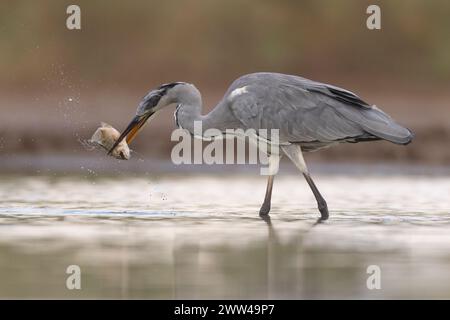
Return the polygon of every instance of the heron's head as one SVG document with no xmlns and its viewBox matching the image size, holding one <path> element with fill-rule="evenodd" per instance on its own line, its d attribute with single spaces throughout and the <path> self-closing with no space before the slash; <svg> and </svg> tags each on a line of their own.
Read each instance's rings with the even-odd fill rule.
<svg viewBox="0 0 450 320">
<path fill-rule="evenodd" d="M 195 88 L 193 85 L 183 82 L 174 82 L 172 83 L 164 84 L 146 94 L 138 106 L 136 114 L 124 131 L 123 131 L 118 139 L 108 153 L 109 155 L 117 147 L 124 138 L 128 144 L 134 139 L 139 131 L 148 120 L 160 110 L 164 107 L 173 103 L 177 103 L 179 98 L 184 93 Z"/>
</svg>

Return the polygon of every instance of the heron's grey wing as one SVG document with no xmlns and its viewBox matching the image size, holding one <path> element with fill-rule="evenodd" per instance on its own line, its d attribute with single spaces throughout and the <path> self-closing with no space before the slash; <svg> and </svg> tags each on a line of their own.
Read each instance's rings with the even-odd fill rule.
<svg viewBox="0 0 450 320">
<path fill-rule="evenodd" d="M 262 112 L 264 112 L 264 108 L 261 107 L 258 100 L 256 96 L 252 94 L 246 94 L 241 96 L 237 99 L 232 100 L 229 105 L 231 111 L 234 115 L 241 123 L 244 127 L 246 129 L 250 128 L 259 129 L 261 120 Z"/>
<path fill-rule="evenodd" d="M 279 82 L 268 85 L 249 85 L 246 93 L 238 96 L 229 105 L 236 118 L 247 128 L 254 128 L 279 129 L 281 142 L 314 142 L 326 144 L 345 140 L 352 141 L 382 138 L 398 143 L 403 143 L 411 133 L 406 129 L 398 125 L 386 114 L 380 110 L 370 106 L 357 96 L 349 91 L 299 78 L 301 80 Z"/>
<path fill-rule="evenodd" d="M 345 89 L 327 84 L 320 83 L 311 81 L 305 81 L 305 88 L 310 92 L 315 92 L 324 95 L 341 102 L 345 104 L 352 105 L 363 108 L 371 109 L 371 105 L 364 101 L 358 96 L 354 93 Z"/>
<path fill-rule="evenodd" d="M 369 136 L 387 140 L 399 144 L 409 144 L 415 135 L 408 129 L 398 124 L 387 114 L 375 106 L 369 105 L 352 92 L 336 87 L 329 85 L 313 83 L 308 90 L 314 94 L 328 106 L 336 110 L 337 113 L 348 121 L 355 124 L 364 132 L 364 136 L 354 137 L 356 141 L 361 140 L 363 141 L 372 138 Z"/>
<path fill-rule="evenodd" d="M 311 142 L 315 141 L 332 142 L 337 140 L 341 140 L 347 137 L 361 135 L 364 133 L 358 126 L 348 121 L 337 113 L 335 109 L 329 107 L 322 101 L 308 91 L 297 88 L 283 88 L 283 90 L 276 90 L 272 88 L 259 88 L 251 87 L 248 93 L 240 95 L 230 104 L 230 108 L 236 117 L 243 125 L 245 129 L 251 128 L 258 129 L 279 129 L 280 142 Z"/>
</svg>

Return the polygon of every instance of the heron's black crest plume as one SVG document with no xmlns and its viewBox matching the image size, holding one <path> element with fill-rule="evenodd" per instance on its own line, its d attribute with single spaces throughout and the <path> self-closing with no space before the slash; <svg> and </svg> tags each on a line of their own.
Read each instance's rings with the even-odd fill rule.
<svg viewBox="0 0 450 320">
<path fill-rule="evenodd" d="M 162 92 L 164 95 L 167 91 L 168 90 L 176 86 L 176 85 L 183 84 L 185 83 L 183 82 L 171 82 L 173 83 L 162 84 L 159 88 L 158 86 L 158 90 L 162 90 Z"/>
<path fill-rule="evenodd" d="M 163 84 L 158 87 L 157 89 L 152 91 L 147 95 L 143 98 L 143 104 L 148 107 L 148 106 L 152 107 L 157 105 L 158 104 L 160 99 L 165 95 L 166 95 L 168 90 L 180 84 L 184 84 L 184 82 L 173 82 L 171 83 Z"/>
<path fill-rule="evenodd" d="M 161 98 L 166 94 L 168 90 L 180 84 L 184 84 L 184 82 L 173 82 L 171 83 L 163 84 L 161 85 L 156 89 L 150 92 L 145 96 L 144 97 L 142 103 L 143 103 L 148 106 L 156 106 Z"/>
<path fill-rule="evenodd" d="M 167 91 L 172 88 L 179 84 L 184 84 L 184 82 L 172 82 L 174 83 L 169 83 L 160 85 L 157 89 L 151 91 L 145 96 L 144 97 L 140 104 L 138 108 L 138 114 L 142 114 L 147 110 L 157 105 L 162 97 L 167 94 Z"/>
</svg>

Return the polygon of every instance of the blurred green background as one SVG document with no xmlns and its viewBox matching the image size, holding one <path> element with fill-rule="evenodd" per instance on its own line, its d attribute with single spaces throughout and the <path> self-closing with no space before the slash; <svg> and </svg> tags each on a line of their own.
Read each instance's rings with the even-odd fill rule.
<svg viewBox="0 0 450 320">
<path fill-rule="evenodd" d="M 101 121 L 109 122 L 120 130 L 129 122 L 141 97 L 149 90 L 164 82 L 185 81 L 194 83 L 204 95 L 205 111 L 210 110 L 221 97 L 230 83 L 240 75 L 260 71 L 283 72 L 337 85 L 353 91 L 380 107 L 417 134 L 416 142 L 406 148 L 380 142 L 332 148 L 309 156 L 324 161 L 407 161 L 417 163 L 450 164 L 450 91 L 450 1 L 368 1 L 354 0 L 344 1 L 322 0 L 295 1 L 243 0 L 214 1 L 208 0 L 178 1 L 45 1 L 1 1 L 0 10 L 0 162 L 17 163 L 17 157 L 36 157 L 53 154 L 88 155 L 76 140 L 81 137 L 88 138 Z M 149 157 L 170 158 L 170 133 L 174 126 L 171 110 L 166 110 L 136 140 L 133 148 Z M 81 30 L 67 30 L 66 25 L 66 7 L 75 3 L 81 7 Z M 371 3 L 381 6 L 381 30 L 367 30 L 366 25 L 366 9 Z"/>
</svg>

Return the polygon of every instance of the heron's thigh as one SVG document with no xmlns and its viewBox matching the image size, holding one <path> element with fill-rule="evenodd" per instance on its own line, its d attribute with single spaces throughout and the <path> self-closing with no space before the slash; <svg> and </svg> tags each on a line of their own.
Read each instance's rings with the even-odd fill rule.
<svg viewBox="0 0 450 320">
<path fill-rule="evenodd" d="M 281 146 L 282 151 L 283 151 L 287 156 L 295 165 L 302 173 L 307 173 L 308 171 L 302 152 L 300 145 L 292 144 L 291 145 L 285 146 Z"/>
</svg>

